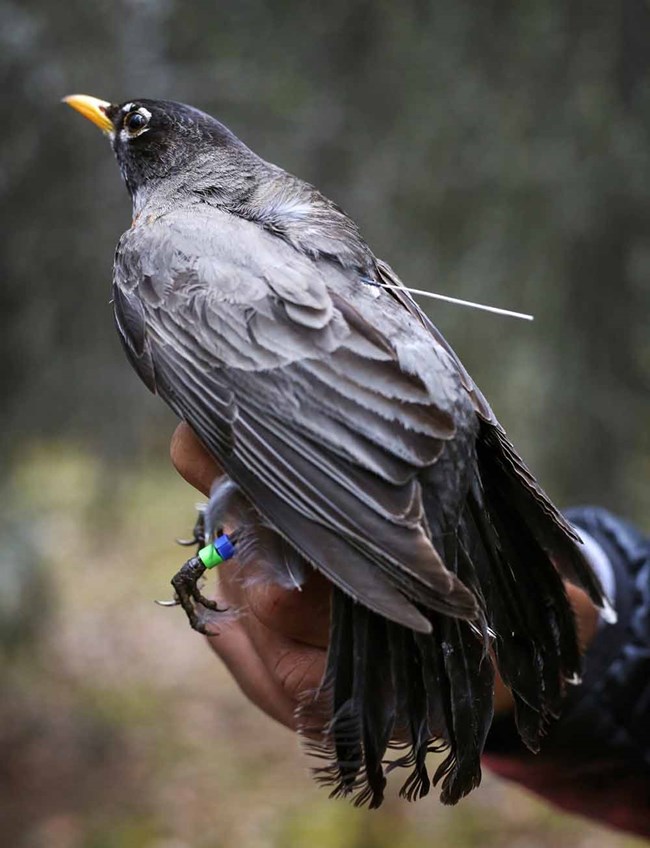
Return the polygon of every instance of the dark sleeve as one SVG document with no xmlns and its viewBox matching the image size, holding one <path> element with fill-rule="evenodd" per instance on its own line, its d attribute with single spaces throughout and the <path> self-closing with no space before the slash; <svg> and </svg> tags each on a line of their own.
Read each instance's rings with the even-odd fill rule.
<svg viewBox="0 0 650 848">
<path fill-rule="evenodd" d="M 533 755 L 524 748 L 517 735 L 511 717 L 496 718 L 488 738 L 484 762 L 493 772 L 518 783 L 568 811 L 578 813 L 612 826 L 650 837 L 650 541 L 630 525 L 602 509 L 578 508 L 568 512 L 567 517 L 577 528 L 586 530 L 607 554 L 614 573 L 617 624 L 602 623 L 585 657 L 583 682 L 569 690 L 562 715 L 551 727 L 539 754 Z"/>
</svg>

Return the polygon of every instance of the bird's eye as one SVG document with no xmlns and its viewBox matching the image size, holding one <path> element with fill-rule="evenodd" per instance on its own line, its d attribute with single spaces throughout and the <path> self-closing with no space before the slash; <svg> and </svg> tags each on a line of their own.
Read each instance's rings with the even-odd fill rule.
<svg viewBox="0 0 650 848">
<path fill-rule="evenodd" d="M 148 125 L 149 119 L 146 115 L 139 111 L 132 111 L 125 116 L 123 123 L 123 125 L 130 134 L 138 134 Z"/>
</svg>

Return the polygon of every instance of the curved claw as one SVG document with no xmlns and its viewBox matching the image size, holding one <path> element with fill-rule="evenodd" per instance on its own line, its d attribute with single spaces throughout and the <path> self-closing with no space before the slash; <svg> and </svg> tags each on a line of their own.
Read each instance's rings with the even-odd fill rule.
<svg viewBox="0 0 650 848">
<path fill-rule="evenodd" d="M 176 543 L 181 546 L 191 546 L 198 545 L 201 541 L 196 537 L 192 539 L 175 539 Z"/>
<path fill-rule="evenodd" d="M 181 604 L 178 599 L 166 600 L 157 600 L 157 599 L 153 601 L 158 605 L 164 607 L 173 607 Z"/>
</svg>

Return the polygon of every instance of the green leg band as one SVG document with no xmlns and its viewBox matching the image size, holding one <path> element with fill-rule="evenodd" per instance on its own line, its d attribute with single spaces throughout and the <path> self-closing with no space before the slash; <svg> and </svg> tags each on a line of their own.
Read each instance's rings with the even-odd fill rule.
<svg viewBox="0 0 650 848">
<path fill-rule="evenodd" d="M 213 568 L 224 562 L 224 558 L 217 552 L 213 544 L 210 544 L 203 548 L 198 552 L 198 556 L 207 569 Z"/>
</svg>

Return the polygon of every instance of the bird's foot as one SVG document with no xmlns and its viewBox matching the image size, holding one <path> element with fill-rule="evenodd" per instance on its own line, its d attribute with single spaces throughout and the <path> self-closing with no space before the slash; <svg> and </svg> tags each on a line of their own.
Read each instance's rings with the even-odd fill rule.
<svg viewBox="0 0 650 848">
<path fill-rule="evenodd" d="M 216 602 L 205 597 L 200 590 L 199 585 L 207 569 L 211 569 L 235 555 L 235 544 L 238 535 L 236 531 L 232 535 L 221 534 L 209 544 L 205 545 L 205 527 L 204 510 L 199 510 L 199 515 L 193 531 L 193 540 L 176 540 L 183 545 L 198 545 L 197 555 L 187 560 L 171 581 L 174 590 L 174 599 L 167 601 L 155 601 L 159 605 L 167 607 L 180 605 L 185 611 L 192 628 L 203 634 L 209 635 L 210 631 L 207 626 L 211 613 L 225 613 L 229 608 L 220 608 Z"/>
<path fill-rule="evenodd" d="M 197 546 L 197 554 L 205 545 L 205 505 L 200 503 L 197 507 L 198 515 L 192 533 L 192 537 L 188 539 L 176 538 L 176 543 L 184 547 Z M 156 600 L 155 603 L 164 607 L 172 607 L 182 605 L 177 593 L 175 593 L 174 598 L 169 600 Z"/>
<path fill-rule="evenodd" d="M 175 601 L 170 603 L 179 604 L 185 611 L 192 629 L 209 636 L 211 631 L 208 629 L 206 611 L 221 613 L 226 612 L 227 608 L 220 608 L 216 601 L 207 598 L 201 593 L 198 584 L 206 570 L 206 565 L 196 556 L 189 559 L 173 577 L 171 583 L 175 591 Z"/>
</svg>

